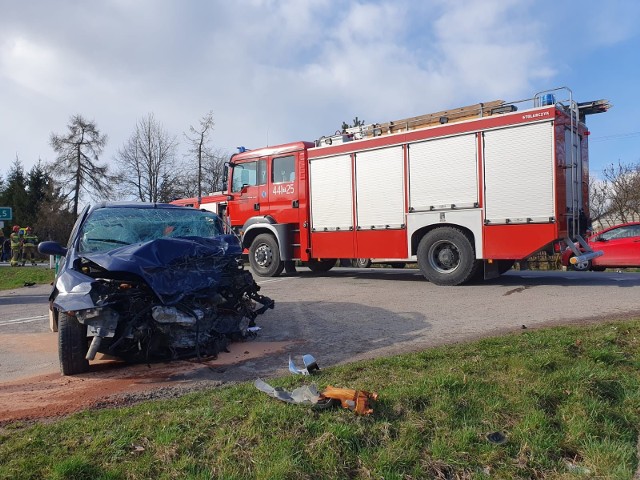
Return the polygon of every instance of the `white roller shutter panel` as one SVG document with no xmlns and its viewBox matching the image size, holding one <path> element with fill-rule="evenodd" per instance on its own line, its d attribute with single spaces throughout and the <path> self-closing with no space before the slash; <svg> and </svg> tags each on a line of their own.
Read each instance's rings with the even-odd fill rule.
<svg viewBox="0 0 640 480">
<path fill-rule="evenodd" d="M 347 230 L 353 227 L 353 214 L 351 162 L 350 154 L 310 160 L 309 171 L 311 198 L 311 226 L 315 231 L 334 230 Z"/>
<path fill-rule="evenodd" d="M 419 211 L 451 208 L 453 204 L 458 208 L 465 208 L 474 207 L 478 201 L 478 193 L 477 142 L 475 134 L 464 135 L 410 144 L 409 149 L 410 195 L 409 199 L 411 211 Z"/>
<path fill-rule="evenodd" d="M 405 224 L 404 205 L 404 168 L 403 149 L 400 145 L 387 148 L 356 153 L 357 226 L 362 229 L 381 228 L 399 228 Z"/>
<path fill-rule="evenodd" d="M 553 122 L 544 122 L 485 132 L 484 141 L 486 219 L 488 223 L 549 223 L 554 216 L 555 204 L 553 183 L 554 179 L 553 142 Z"/>
</svg>

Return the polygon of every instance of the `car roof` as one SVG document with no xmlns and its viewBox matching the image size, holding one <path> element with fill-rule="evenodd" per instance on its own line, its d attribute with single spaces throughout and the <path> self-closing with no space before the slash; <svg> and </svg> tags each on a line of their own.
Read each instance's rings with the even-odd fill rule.
<svg viewBox="0 0 640 480">
<path fill-rule="evenodd" d="M 94 208 L 98 208 L 113 207 L 117 208 L 124 207 L 149 208 L 185 208 L 185 207 L 177 205 L 166 203 L 137 202 L 133 201 L 111 201 L 109 202 L 100 202 L 91 206 Z"/>
<path fill-rule="evenodd" d="M 128 201 L 106 201 L 90 205 L 87 211 L 87 213 L 104 208 L 125 208 L 148 209 L 183 209 L 200 211 L 199 209 L 178 205 L 166 203 L 159 203 Z"/>
<path fill-rule="evenodd" d="M 596 232 L 594 233 L 600 234 L 608 231 L 614 229 L 622 227 L 636 225 L 640 225 L 640 222 L 639 222 L 633 221 L 635 222 L 628 222 L 614 225 L 603 229 Z"/>
</svg>

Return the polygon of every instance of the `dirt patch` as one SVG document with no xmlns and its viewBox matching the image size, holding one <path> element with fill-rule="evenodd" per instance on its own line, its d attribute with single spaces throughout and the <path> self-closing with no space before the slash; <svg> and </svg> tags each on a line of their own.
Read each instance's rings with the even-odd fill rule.
<svg viewBox="0 0 640 480">
<path fill-rule="evenodd" d="M 245 362 L 284 351 L 293 342 L 244 342 L 231 344 L 227 352 L 223 352 L 215 359 L 207 360 L 177 361 L 151 364 L 127 365 L 116 360 L 102 359 L 91 363 L 91 372 L 75 376 L 61 376 L 59 372 L 45 374 L 6 381 L 0 387 L 0 426 L 20 419 L 26 421 L 56 417 L 91 408 L 120 405 L 143 399 L 175 396 L 208 385 L 214 386 L 223 382 L 212 377 L 211 373 L 224 372 L 227 366 Z"/>
<path fill-rule="evenodd" d="M 31 352 L 42 353 L 57 353 L 57 337 L 49 332 L 44 333 L 1 334 L 1 337 L 3 349 L 9 353 L 14 353 L 23 351 L 26 344 Z"/>
</svg>

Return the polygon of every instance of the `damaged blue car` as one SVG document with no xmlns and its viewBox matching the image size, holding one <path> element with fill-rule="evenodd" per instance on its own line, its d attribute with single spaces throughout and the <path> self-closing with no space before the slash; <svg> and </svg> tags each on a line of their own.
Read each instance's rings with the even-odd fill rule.
<svg viewBox="0 0 640 480">
<path fill-rule="evenodd" d="M 259 287 L 242 264 L 242 248 L 236 236 L 224 233 L 223 223 L 216 214 L 191 208 L 159 203 L 103 203 L 86 207 L 78 218 L 66 247 L 54 242 L 41 242 L 38 247 L 40 253 L 61 256 L 61 261 L 50 299 L 51 330 L 57 331 L 60 366 L 63 376 L 85 372 L 98 352 L 133 362 L 212 356 L 225 349 L 229 341 L 245 338 L 255 324 L 256 317 L 275 305 L 271 299 L 259 294 Z"/>
</svg>

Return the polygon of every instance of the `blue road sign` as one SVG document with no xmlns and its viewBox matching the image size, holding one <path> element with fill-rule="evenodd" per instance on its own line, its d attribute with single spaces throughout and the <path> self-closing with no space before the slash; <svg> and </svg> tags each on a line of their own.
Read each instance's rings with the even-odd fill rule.
<svg viewBox="0 0 640 480">
<path fill-rule="evenodd" d="M 12 220 L 12 208 L 10 207 L 0 207 L 0 221 Z"/>
</svg>

